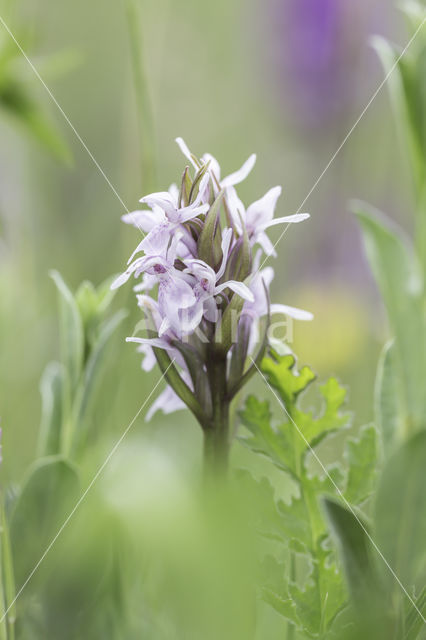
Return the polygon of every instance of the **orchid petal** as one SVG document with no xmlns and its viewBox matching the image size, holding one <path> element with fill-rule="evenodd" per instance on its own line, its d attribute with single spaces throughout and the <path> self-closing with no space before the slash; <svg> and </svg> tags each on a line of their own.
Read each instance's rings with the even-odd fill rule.
<svg viewBox="0 0 426 640">
<path fill-rule="evenodd" d="M 252 154 L 239 170 L 231 174 L 225 178 L 221 182 L 221 186 L 224 188 L 228 187 L 233 186 L 242 182 L 249 174 L 252 170 L 255 164 L 256 160 L 256 154 Z"/>
<path fill-rule="evenodd" d="M 156 412 L 160 410 L 166 415 L 174 412 L 179 410 L 186 409 L 186 405 L 177 395 L 170 386 L 167 386 L 165 390 L 161 393 L 151 406 L 149 410 L 146 415 L 145 420 L 149 421 Z"/>
<path fill-rule="evenodd" d="M 267 229 L 267 228 L 281 224 L 287 223 L 289 224 L 302 222 L 310 217 L 310 214 L 306 213 L 298 213 L 300 214 L 295 214 L 274 219 L 267 223 L 262 224 L 258 226 L 258 229 L 263 230 Z"/>
<path fill-rule="evenodd" d="M 280 304 L 272 304 L 270 308 L 272 314 L 277 313 L 283 314 L 298 320 L 307 321 L 311 321 L 314 317 L 312 313 L 298 308 Z"/>
<path fill-rule="evenodd" d="M 221 247 L 223 256 L 221 265 L 216 275 L 216 281 L 220 280 L 224 273 L 226 269 L 228 258 L 231 241 L 233 232 L 231 228 L 227 228 L 223 231 L 222 238 Z"/>
<path fill-rule="evenodd" d="M 183 139 L 181 137 L 177 137 L 175 140 L 184 156 L 188 159 L 193 166 L 194 168 L 198 170 L 199 166 L 195 161 L 194 156 L 190 151 Z"/>
<path fill-rule="evenodd" d="M 229 288 L 236 293 L 242 298 L 250 302 L 254 302 L 254 295 L 250 290 L 244 283 L 233 280 L 230 280 L 220 285 L 215 288 L 215 294 L 217 294 L 224 290 L 224 289 Z"/>
<path fill-rule="evenodd" d="M 170 349 L 170 344 L 166 340 L 159 338 L 141 338 L 133 336 L 126 338 L 126 342 L 131 342 L 141 344 L 148 344 L 153 347 L 164 349 Z"/>
<path fill-rule="evenodd" d="M 281 194 L 282 190 L 280 186 L 277 186 L 272 188 L 260 199 L 254 202 L 247 208 L 246 217 L 246 223 L 250 230 L 255 233 L 257 230 L 261 230 L 272 220 L 277 201 Z"/>
</svg>

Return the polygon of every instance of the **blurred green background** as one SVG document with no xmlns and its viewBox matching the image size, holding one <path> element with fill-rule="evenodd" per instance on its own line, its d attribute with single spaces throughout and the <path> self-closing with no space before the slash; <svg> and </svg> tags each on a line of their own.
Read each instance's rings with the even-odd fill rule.
<svg viewBox="0 0 426 640">
<path fill-rule="evenodd" d="M 406 159 L 400 148 L 386 89 L 378 96 L 312 193 L 311 189 L 383 78 L 382 68 L 368 41 L 371 35 L 379 32 L 403 44 L 409 37 L 399 10 L 384 0 L 321 2 L 322 9 L 306 20 L 309 3 L 287 0 L 139 1 L 139 18 L 131 17 L 131 24 L 140 35 L 150 116 L 141 122 L 135 90 L 126 2 L 25 0 L 4 6 L 2 15 L 75 127 L 129 210 L 135 209 L 145 188 L 159 190 L 178 180 L 185 163 L 173 139 L 180 134 L 197 155 L 209 151 L 219 159 L 225 174 L 238 168 L 253 150 L 258 154 L 257 166 L 240 191 L 245 202 L 251 202 L 277 183 L 284 187 L 277 215 L 293 214 L 309 195 L 302 209 L 311 212 L 311 221 L 288 230 L 278 245 L 273 300 L 310 309 L 316 316 L 312 323 L 294 326 L 294 348 L 301 361 L 310 363 L 321 377 L 333 373 L 350 386 L 350 403 L 358 424 L 372 419 L 373 382 L 378 353 L 386 330 L 384 316 L 363 255 L 358 228 L 347 204 L 354 197 L 373 202 L 409 228 L 411 224 L 411 188 Z M 40 413 L 39 378 L 48 361 L 59 357 L 56 293 L 47 271 L 55 267 L 74 290 L 84 278 L 96 283 L 121 270 L 139 238 L 119 220 L 124 208 L 21 54 L 16 56 L 12 70 L 70 151 L 71 162 L 52 154 L 7 108 L 0 109 L 0 336 L 0 410 L 3 444 L 3 474 L 8 481 L 18 481 L 34 455 Z M 95 432 L 107 448 L 125 429 L 158 378 L 158 371 L 149 375 L 141 371 L 139 356 L 123 341 L 138 317 L 130 291 L 119 291 L 114 305 L 132 308 L 132 314 L 114 337 L 96 418 Z M 171 418 L 157 414 L 149 425 L 140 416 L 129 434 L 157 444 L 184 468 L 199 467 L 201 436 L 191 415 L 182 412 Z M 144 173 L 140 139 L 154 143 L 155 183 Z M 1 46 L 15 47 L 4 27 L 0 25 Z M 269 395 L 259 380 L 253 383 L 261 395 Z M 276 240 L 281 230 L 274 228 L 271 236 Z"/>
</svg>

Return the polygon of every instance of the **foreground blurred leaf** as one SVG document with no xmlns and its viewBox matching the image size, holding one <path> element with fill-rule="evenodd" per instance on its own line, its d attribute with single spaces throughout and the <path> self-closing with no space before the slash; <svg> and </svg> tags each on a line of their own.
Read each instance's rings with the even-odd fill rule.
<svg viewBox="0 0 426 640">
<path fill-rule="evenodd" d="M 79 496 L 80 483 L 76 469 L 66 460 L 59 456 L 39 460 L 30 471 L 12 514 L 11 525 L 11 537 L 16 579 L 18 586 L 22 585 L 41 558 L 71 510 Z"/>
<path fill-rule="evenodd" d="M 20 125 L 27 129 L 35 138 L 60 160 L 70 165 L 72 160 L 72 157 L 68 147 L 59 133 L 46 117 L 43 111 L 20 84 L 12 80 L 0 82 L 0 106 L 14 117 Z"/>
</svg>

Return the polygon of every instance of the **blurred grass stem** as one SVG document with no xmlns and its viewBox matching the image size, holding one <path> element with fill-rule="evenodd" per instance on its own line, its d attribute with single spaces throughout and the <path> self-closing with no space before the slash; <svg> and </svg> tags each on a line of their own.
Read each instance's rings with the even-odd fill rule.
<svg viewBox="0 0 426 640">
<path fill-rule="evenodd" d="M 127 19 L 131 52 L 134 81 L 137 105 L 140 153 L 142 172 L 142 190 L 147 193 L 154 191 L 156 183 L 155 148 L 153 119 L 144 65 L 142 32 L 140 27 L 141 23 L 141 18 L 140 5 L 138 0 L 127 0 Z"/>
</svg>

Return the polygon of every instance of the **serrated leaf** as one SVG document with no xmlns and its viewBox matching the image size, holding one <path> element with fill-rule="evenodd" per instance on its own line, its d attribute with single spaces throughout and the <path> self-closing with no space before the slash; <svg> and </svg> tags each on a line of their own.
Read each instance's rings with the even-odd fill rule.
<svg viewBox="0 0 426 640">
<path fill-rule="evenodd" d="M 263 562 L 262 569 L 265 576 L 264 585 L 262 588 L 262 596 L 265 601 L 287 620 L 291 622 L 298 628 L 302 627 L 301 622 L 298 617 L 294 600 L 290 596 L 288 588 L 288 584 L 286 567 L 271 556 L 267 556 Z"/>
<path fill-rule="evenodd" d="M 283 401 L 286 405 L 291 405 L 295 404 L 297 396 L 309 386 L 309 385 L 316 377 L 312 370 L 306 366 L 301 369 L 299 373 L 295 371 L 295 358 L 291 354 L 286 356 L 275 358 L 267 357 L 262 361 L 261 368 L 267 378 L 270 385 L 277 390 Z"/>
<path fill-rule="evenodd" d="M 292 440 L 290 432 L 291 426 L 287 423 L 272 428 L 272 415 L 267 401 L 259 402 L 255 396 L 249 396 L 246 401 L 245 407 L 239 414 L 243 425 L 252 433 L 251 437 L 240 437 L 239 441 L 253 451 L 262 454 L 271 460 L 277 467 L 294 475 L 297 479 L 295 459 L 292 449 Z"/>
<path fill-rule="evenodd" d="M 345 451 L 345 455 L 348 465 L 348 474 L 346 487 L 344 495 L 348 502 L 353 505 L 358 505 L 365 501 L 371 494 L 373 490 L 375 482 L 377 470 L 377 435 L 376 428 L 372 425 L 367 425 L 361 429 L 357 438 L 351 438 L 347 440 Z"/>
<path fill-rule="evenodd" d="M 346 602 L 346 595 L 340 572 L 334 563 L 330 561 L 326 552 L 319 548 L 317 553 L 310 565 L 310 569 L 303 586 L 291 581 L 288 586 L 288 591 L 295 605 L 296 612 L 302 629 L 311 637 L 322 637 Z"/>
<path fill-rule="evenodd" d="M 341 492 L 346 477 L 338 464 L 323 466 L 324 476 L 311 475 L 307 466 L 307 452 L 314 456 L 313 448 L 325 437 L 336 430 L 349 426 L 349 416 L 341 411 L 347 392 L 333 377 L 318 388 L 324 404 L 319 416 L 301 409 L 298 398 L 315 377 L 309 367 L 304 367 L 298 374 L 293 356 L 275 357 L 271 359 L 265 358 L 261 366 L 269 382 L 278 393 L 281 400 L 281 408 L 288 418 L 287 422 L 278 425 L 272 424 L 272 416 L 268 404 L 250 396 L 240 416 L 243 424 L 250 432 L 250 436 L 239 439 L 252 450 L 266 456 L 280 469 L 289 473 L 295 480 L 300 493 L 289 502 L 279 501 L 276 507 L 281 520 L 277 523 L 288 552 L 298 555 L 298 562 L 294 564 L 295 575 L 289 579 L 289 568 L 280 591 L 277 585 L 267 584 L 263 591 L 264 599 L 302 631 L 310 637 L 320 637 L 325 634 L 340 610 L 345 606 L 346 596 L 341 574 L 333 560 L 333 553 L 327 546 L 327 535 L 325 521 L 318 502 L 318 495 L 325 493 L 335 495 Z M 354 466 L 350 485 L 354 493 L 363 494 L 371 478 L 359 479 L 357 465 L 362 463 L 357 456 L 360 451 L 356 447 L 352 454 Z M 265 492 L 264 501 L 272 499 Z M 274 518 L 274 533 L 276 525 Z"/>
</svg>

